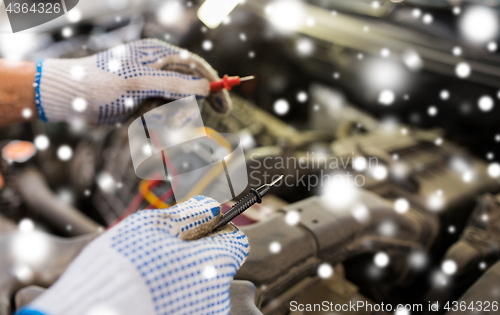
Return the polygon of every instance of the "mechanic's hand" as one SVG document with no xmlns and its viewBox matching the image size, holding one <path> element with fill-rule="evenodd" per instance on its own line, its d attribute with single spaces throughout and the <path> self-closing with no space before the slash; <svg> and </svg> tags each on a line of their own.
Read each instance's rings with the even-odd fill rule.
<svg viewBox="0 0 500 315">
<path fill-rule="evenodd" d="M 146 210 L 136 213 L 104 233 L 85 248 L 56 283 L 28 306 L 20 311 L 17 315 L 81 315 L 98 314 L 121 315 L 156 314 L 229 314 L 229 287 L 235 273 L 245 260 L 249 250 L 248 242 L 244 234 L 231 224 L 214 233 L 209 233 L 220 217 L 220 205 L 210 197 L 196 196 L 187 202 L 162 210 Z"/>
<path fill-rule="evenodd" d="M 224 90 L 210 94 L 209 82 L 219 79 L 216 71 L 202 58 L 187 51 L 155 39 L 147 39 L 119 46 L 86 58 L 76 59 L 42 59 L 37 61 L 36 87 L 36 102 L 40 119 L 47 121 L 69 121 L 82 116 L 87 122 L 97 124 L 120 122 L 125 120 L 140 104 L 146 98 L 159 97 L 167 99 L 177 99 L 193 95 L 199 98 L 207 97 L 213 108 L 220 112 L 224 113 L 230 108 L 231 104 L 228 92 Z"/>
</svg>

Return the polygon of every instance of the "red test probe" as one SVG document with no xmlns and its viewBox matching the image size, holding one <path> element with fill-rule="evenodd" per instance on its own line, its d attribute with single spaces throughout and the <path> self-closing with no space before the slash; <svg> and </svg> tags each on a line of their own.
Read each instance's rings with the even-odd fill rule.
<svg viewBox="0 0 500 315">
<path fill-rule="evenodd" d="M 241 78 L 237 76 L 233 76 L 229 77 L 228 75 L 224 75 L 224 76 L 221 80 L 210 82 L 210 92 L 215 92 L 220 90 L 225 89 L 229 91 L 233 87 L 241 84 L 241 82 L 254 79 L 256 77 L 252 76 L 248 76 L 244 77 Z"/>
</svg>

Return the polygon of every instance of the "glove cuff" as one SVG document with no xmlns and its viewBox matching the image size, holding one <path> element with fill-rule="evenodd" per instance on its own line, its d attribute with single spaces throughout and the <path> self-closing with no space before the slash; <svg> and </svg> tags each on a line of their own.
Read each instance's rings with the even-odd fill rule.
<svg viewBox="0 0 500 315">
<path fill-rule="evenodd" d="M 36 63 L 37 71 L 35 81 L 36 96 L 35 100 L 37 107 L 39 116 L 41 120 L 54 122 L 65 121 L 69 121 L 73 118 L 76 118 L 79 114 L 72 105 L 76 98 L 80 97 L 81 101 L 85 102 L 85 94 L 83 90 L 84 83 L 78 81 L 79 69 L 74 67 L 74 62 L 70 59 L 66 60 L 50 59 L 39 59 Z M 89 110 L 82 107 L 82 110 Z"/>
<path fill-rule="evenodd" d="M 46 313 L 44 313 L 34 309 L 28 307 L 24 307 L 15 313 L 15 315 L 49 315 Z"/>
<path fill-rule="evenodd" d="M 18 315 L 83 315 L 91 313 L 130 314 L 154 314 L 153 304 L 144 302 L 152 299 L 151 295 L 139 273 L 121 254 L 111 248 L 110 241 L 107 236 L 99 242 L 92 242 L 69 267 L 56 283 L 31 303 Z"/>
<path fill-rule="evenodd" d="M 42 121 L 47 121 L 47 119 L 45 115 L 45 112 L 41 104 L 40 95 L 40 84 L 41 76 L 42 66 L 44 59 L 38 59 L 36 62 L 36 66 L 35 85 L 35 102 L 36 104 L 39 117 Z"/>
</svg>

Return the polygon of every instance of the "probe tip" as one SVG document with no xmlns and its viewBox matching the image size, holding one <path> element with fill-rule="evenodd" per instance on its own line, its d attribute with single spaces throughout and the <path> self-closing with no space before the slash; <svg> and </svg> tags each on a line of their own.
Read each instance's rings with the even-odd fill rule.
<svg viewBox="0 0 500 315">
<path fill-rule="evenodd" d="M 276 180 L 273 181 L 268 185 L 272 186 L 282 179 L 283 177 L 283 175 L 280 175 Z"/>
<path fill-rule="evenodd" d="M 251 75 L 250 76 L 242 77 L 241 76 L 240 81 L 246 81 L 250 80 L 255 79 L 255 76 Z"/>
</svg>

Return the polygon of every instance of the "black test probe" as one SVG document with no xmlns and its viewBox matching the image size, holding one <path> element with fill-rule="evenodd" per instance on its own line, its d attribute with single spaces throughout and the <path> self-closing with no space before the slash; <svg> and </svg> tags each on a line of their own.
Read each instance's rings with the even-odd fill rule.
<svg viewBox="0 0 500 315">
<path fill-rule="evenodd" d="M 215 226 L 212 230 L 215 230 L 223 226 L 231 221 L 236 217 L 242 213 L 256 203 L 262 203 L 262 197 L 269 191 L 271 187 L 283 178 L 283 175 L 282 175 L 273 181 L 269 184 L 265 184 L 256 189 L 252 188 L 248 194 L 243 198 L 235 204 L 224 214 L 220 220 Z"/>
</svg>

